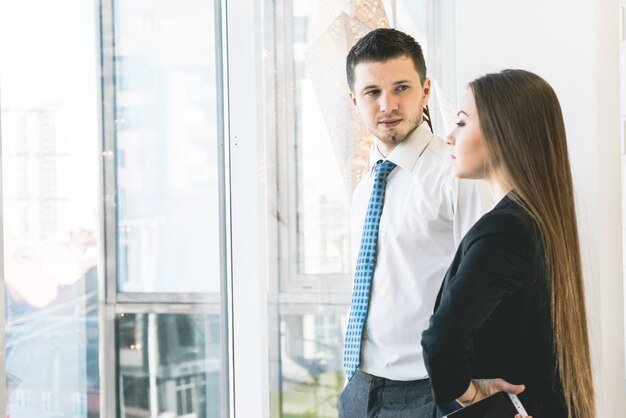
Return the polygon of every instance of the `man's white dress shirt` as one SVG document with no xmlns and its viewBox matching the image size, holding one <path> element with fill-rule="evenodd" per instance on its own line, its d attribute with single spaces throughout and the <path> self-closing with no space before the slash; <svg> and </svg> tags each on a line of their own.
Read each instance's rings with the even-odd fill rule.
<svg viewBox="0 0 626 418">
<path fill-rule="evenodd" d="M 443 140 L 434 136 L 426 123 L 422 123 L 386 157 L 397 165 L 387 179 L 384 205 L 380 222 L 376 262 L 371 288 L 369 309 L 366 321 L 359 369 L 372 375 L 402 381 L 428 378 L 422 355 L 421 337 L 433 312 L 436 296 L 459 242 L 467 231 L 492 205 L 483 183 L 471 180 L 460 180 L 455 177 L 450 157 L 450 150 Z M 365 216 L 373 183 L 376 162 L 385 158 L 374 144 L 369 157 L 369 172 L 365 172 L 353 195 L 352 239 L 353 268 L 356 264 Z"/>
</svg>

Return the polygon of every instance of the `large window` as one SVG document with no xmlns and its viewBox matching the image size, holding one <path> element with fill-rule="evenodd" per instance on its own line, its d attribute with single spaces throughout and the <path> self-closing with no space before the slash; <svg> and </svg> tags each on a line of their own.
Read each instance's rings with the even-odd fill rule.
<svg viewBox="0 0 626 418">
<path fill-rule="evenodd" d="M 358 38 L 374 27 L 393 26 L 411 33 L 425 46 L 431 71 L 445 85 L 450 69 L 449 17 L 435 0 L 405 1 L 275 0 L 235 2 L 223 0 L 0 0 L 0 105 L 5 309 L 7 413 L 13 418 L 52 417 L 90 418 L 103 417 L 215 418 L 240 413 L 250 398 L 262 406 L 268 394 L 258 395 L 258 387 L 267 383 L 265 356 L 269 349 L 270 417 L 334 417 L 344 380 L 342 365 L 343 334 L 351 288 L 350 205 L 352 190 L 359 180 L 371 140 L 349 103 L 344 78 L 344 55 Z M 428 47 L 434 44 L 447 55 L 433 55 Z M 258 343 L 259 347 L 235 346 L 235 341 Z"/>
<path fill-rule="evenodd" d="M 229 414 L 226 328 L 222 286 L 225 275 L 225 182 L 221 133 L 222 89 L 218 74 L 221 63 L 219 2 L 208 0 L 100 0 L 22 1 L 0 0 L 0 104 L 1 116 L 4 249 L 7 416 L 15 418 L 46 417 L 92 418 L 101 417 L 221 417 Z"/>
</svg>

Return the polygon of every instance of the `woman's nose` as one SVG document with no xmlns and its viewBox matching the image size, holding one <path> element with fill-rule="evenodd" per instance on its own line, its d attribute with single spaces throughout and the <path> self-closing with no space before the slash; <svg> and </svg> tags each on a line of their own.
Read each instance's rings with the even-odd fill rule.
<svg viewBox="0 0 626 418">
<path fill-rule="evenodd" d="M 446 138 L 446 143 L 451 146 L 454 146 L 455 144 L 455 139 L 452 131 Z"/>
</svg>

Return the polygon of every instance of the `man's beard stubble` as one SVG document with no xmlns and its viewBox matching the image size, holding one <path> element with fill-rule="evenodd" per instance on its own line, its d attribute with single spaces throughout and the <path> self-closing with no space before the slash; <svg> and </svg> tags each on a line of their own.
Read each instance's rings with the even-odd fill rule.
<svg viewBox="0 0 626 418">
<path fill-rule="evenodd" d="M 399 138 L 398 136 L 399 134 L 398 132 L 394 132 L 391 136 L 387 135 L 382 138 L 376 134 L 376 131 L 371 133 L 378 138 L 378 139 L 384 143 L 392 145 L 397 145 L 405 140 L 420 126 L 423 121 L 423 116 L 419 118 L 420 122 L 415 124 L 408 130 L 406 134 Z"/>
</svg>

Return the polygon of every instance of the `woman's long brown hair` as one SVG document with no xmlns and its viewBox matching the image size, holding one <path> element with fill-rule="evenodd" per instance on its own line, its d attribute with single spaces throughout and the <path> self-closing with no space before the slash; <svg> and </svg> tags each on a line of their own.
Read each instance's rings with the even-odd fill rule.
<svg viewBox="0 0 626 418">
<path fill-rule="evenodd" d="M 556 94 L 547 82 L 535 74 L 521 70 L 505 70 L 498 73 L 486 75 L 470 83 L 470 88 L 474 96 L 482 133 L 489 153 L 489 165 L 496 173 L 500 173 L 512 189 L 511 197 L 527 210 L 538 225 L 544 242 L 553 335 L 553 345 L 558 374 L 562 385 L 569 416 L 580 418 L 595 418 L 595 397 L 592 377 L 582 269 L 571 172 L 562 113 Z"/>
</svg>

